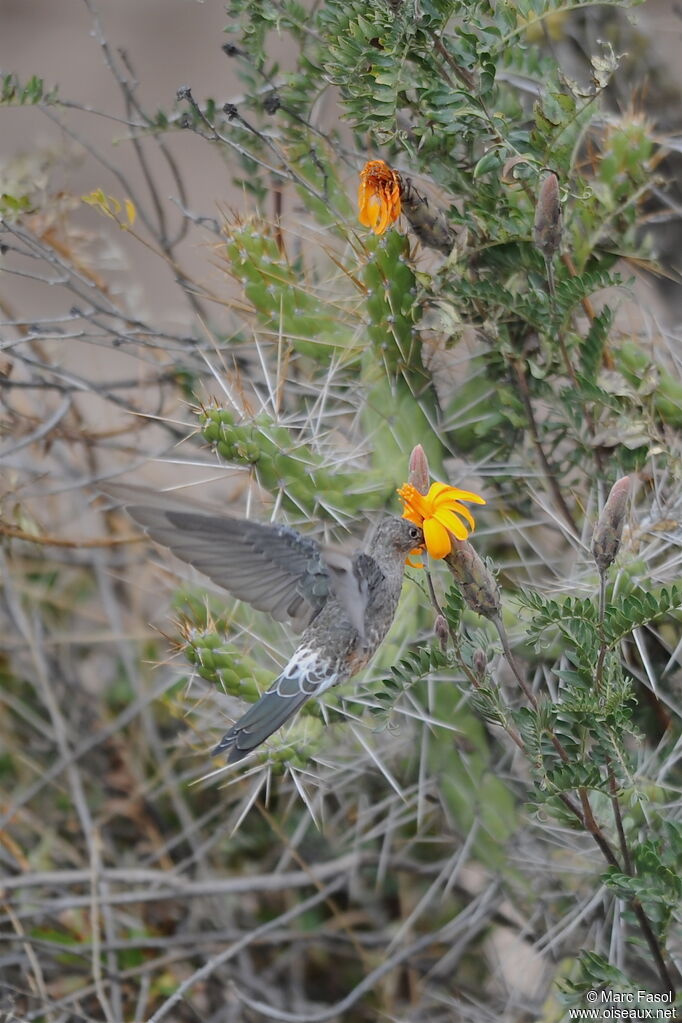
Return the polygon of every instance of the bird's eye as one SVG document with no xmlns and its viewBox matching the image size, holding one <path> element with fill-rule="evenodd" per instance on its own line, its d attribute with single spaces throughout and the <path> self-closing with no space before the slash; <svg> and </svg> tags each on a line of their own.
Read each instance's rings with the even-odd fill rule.
<svg viewBox="0 0 682 1023">
<path fill-rule="evenodd" d="M 412 526 L 409 530 L 409 535 L 410 539 L 415 540 L 419 539 L 420 535 L 420 531 L 418 527 Z"/>
</svg>

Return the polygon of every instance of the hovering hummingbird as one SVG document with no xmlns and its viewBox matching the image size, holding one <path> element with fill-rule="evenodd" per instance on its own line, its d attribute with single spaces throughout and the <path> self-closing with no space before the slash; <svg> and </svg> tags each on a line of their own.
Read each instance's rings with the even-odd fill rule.
<svg viewBox="0 0 682 1023">
<path fill-rule="evenodd" d="M 290 527 L 242 520 L 197 509 L 137 487 L 108 485 L 101 489 L 121 503 L 151 537 L 240 599 L 303 632 L 299 645 L 282 671 L 262 697 L 238 720 L 213 750 L 213 756 L 229 750 L 228 763 L 236 762 L 251 752 L 288 720 L 307 700 L 352 677 L 367 665 L 383 640 L 393 620 L 401 591 L 406 556 L 424 544 L 422 528 L 405 519 L 386 517 L 377 524 L 364 548 L 350 557 L 324 547 Z"/>
</svg>

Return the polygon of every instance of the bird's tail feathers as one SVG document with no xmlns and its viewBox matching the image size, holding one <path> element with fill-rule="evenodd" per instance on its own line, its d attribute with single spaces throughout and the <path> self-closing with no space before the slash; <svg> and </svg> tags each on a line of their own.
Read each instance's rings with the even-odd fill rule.
<svg viewBox="0 0 682 1023">
<path fill-rule="evenodd" d="M 229 750 L 228 763 L 237 762 L 247 755 L 281 727 L 309 698 L 311 693 L 298 690 L 287 695 L 282 692 L 281 675 L 273 685 L 236 723 L 226 734 L 212 752 L 215 756 Z"/>
</svg>

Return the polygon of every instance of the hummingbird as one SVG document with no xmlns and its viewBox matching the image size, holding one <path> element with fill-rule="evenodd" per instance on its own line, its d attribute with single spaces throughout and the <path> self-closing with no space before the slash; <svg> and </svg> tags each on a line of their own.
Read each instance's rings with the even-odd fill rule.
<svg viewBox="0 0 682 1023">
<path fill-rule="evenodd" d="M 393 620 L 401 591 L 406 557 L 425 543 L 422 529 L 406 519 L 387 515 L 376 524 L 363 548 L 350 556 L 323 546 L 289 526 L 240 519 L 191 506 L 138 487 L 110 485 L 99 488 L 126 506 L 128 513 L 155 540 L 239 599 L 303 632 L 294 653 L 269 688 L 228 731 L 212 751 L 212 755 L 227 753 L 230 764 L 247 756 L 292 717 L 307 700 L 354 676 L 368 664 L 383 640 Z"/>
</svg>

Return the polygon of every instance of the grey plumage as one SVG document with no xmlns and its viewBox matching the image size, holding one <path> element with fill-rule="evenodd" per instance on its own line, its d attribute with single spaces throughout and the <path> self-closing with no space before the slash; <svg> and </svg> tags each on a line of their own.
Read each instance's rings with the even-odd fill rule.
<svg viewBox="0 0 682 1023">
<path fill-rule="evenodd" d="M 229 750 L 229 763 L 243 758 L 283 724 L 308 699 L 349 678 L 366 666 L 382 641 L 394 617 L 402 584 L 406 555 L 424 542 L 421 529 L 403 519 L 388 517 L 380 521 L 366 547 L 351 558 L 327 549 L 289 527 L 236 519 L 195 508 L 139 488 L 111 485 L 101 488 L 122 503 L 153 539 L 164 545 L 240 599 L 284 622 L 288 618 L 296 629 L 304 629 L 299 646 L 283 670 L 260 700 L 228 731 L 213 752 L 217 754 Z"/>
</svg>

